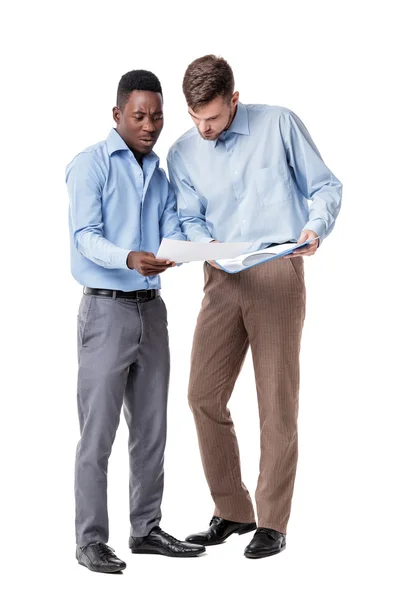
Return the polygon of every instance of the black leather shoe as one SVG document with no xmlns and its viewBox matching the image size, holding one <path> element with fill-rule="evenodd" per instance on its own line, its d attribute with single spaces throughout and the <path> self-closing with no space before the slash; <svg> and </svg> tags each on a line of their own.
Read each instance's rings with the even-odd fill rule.
<svg viewBox="0 0 400 600">
<path fill-rule="evenodd" d="M 258 558 L 267 557 L 279 553 L 285 549 L 286 545 L 286 536 L 283 534 L 275 530 L 267 528 L 257 528 L 253 538 L 249 545 L 245 548 L 244 555 L 248 558 Z"/>
<path fill-rule="evenodd" d="M 145 537 L 130 537 L 129 542 L 129 546 L 132 553 L 157 554 L 173 557 L 195 557 L 205 552 L 205 546 L 190 544 L 178 540 L 165 532 L 161 528 L 157 526 Z"/>
<path fill-rule="evenodd" d="M 76 551 L 76 556 L 78 563 L 95 572 L 110 573 L 114 573 L 119 572 L 126 568 L 126 563 L 119 559 L 114 553 L 113 549 L 103 543 L 95 543 L 82 547 L 77 546 Z"/>
<path fill-rule="evenodd" d="M 190 535 L 186 537 L 186 541 L 191 543 L 202 544 L 205 546 L 215 545 L 223 543 L 228 537 L 234 533 L 238 533 L 240 535 L 250 532 L 256 529 L 256 522 L 248 523 L 240 523 L 227 520 L 219 517 L 213 516 L 210 522 L 210 526 L 208 530 L 195 534 Z"/>
</svg>

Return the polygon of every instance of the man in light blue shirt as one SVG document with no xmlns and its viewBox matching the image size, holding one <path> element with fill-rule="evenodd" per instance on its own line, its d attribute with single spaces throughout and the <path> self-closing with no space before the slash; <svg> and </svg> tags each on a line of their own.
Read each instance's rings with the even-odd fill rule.
<svg viewBox="0 0 400 600">
<path fill-rule="evenodd" d="M 70 201 L 69 219 L 72 275 L 85 288 L 78 314 L 78 408 L 81 436 L 77 449 L 75 479 L 77 561 L 91 570 L 109 573 L 123 570 L 127 564 L 119 559 L 108 545 L 107 480 L 108 462 L 123 406 L 129 430 L 131 552 L 196 557 L 205 548 L 177 540 L 160 529 L 164 453 L 166 433 L 166 414 L 169 374 L 169 353 L 166 308 L 160 294 L 160 273 L 175 265 L 172 261 L 155 259 L 162 237 L 185 240 L 179 225 L 174 195 L 153 148 L 163 128 L 163 102 L 160 82 L 152 72 L 137 70 L 125 74 L 120 80 L 113 115 L 116 126 L 105 140 L 79 153 L 67 167 L 66 178 Z"/>
<path fill-rule="evenodd" d="M 254 251 L 279 243 L 313 240 L 289 258 L 271 261 L 234 275 L 223 272 L 215 262 L 205 263 L 205 295 L 194 337 L 189 388 L 189 402 L 195 419 L 205 474 L 216 506 L 208 531 L 189 536 L 186 540 L 207 545 L 220 543 L 233 533 L 244 533 L 256 528 L 253 506 L 248 492 L 241 479 L 238 445 L 227 404 L 249 345 L 252 350 L 260 414 L 261 444 L 260 474 L 256 494 L 258 529 L 244 553 L 249 559 L 269 556 L 284 549 L 297 461 L 297 420 L 300 342 L 305 310 L 303 256 L 314 254 L 322 240 L 332 231 L 340 208 L 342 185 L 324 163 L 304 124 L 292 111 L 276 106 L 240 104 L 230 66 L 224 59 L 209 55 L 193 61 L 186 71 L 183 82 L 183 90 L 195 127 L 180 137 L 170 150 L 168 160 L 170 180 L 177 196 L 178 212 L 182 228 L 188 239 L 197 242 L 248 242 Z"/>
</svg>

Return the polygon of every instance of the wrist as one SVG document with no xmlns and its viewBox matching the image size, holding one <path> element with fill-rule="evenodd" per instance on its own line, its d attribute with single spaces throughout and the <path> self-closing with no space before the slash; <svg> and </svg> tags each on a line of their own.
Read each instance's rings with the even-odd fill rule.
<svg viewBox="0 0 400 600">
<path fill-rule="evenodd" d="M 127 256 L 126 263 L 129 269 L 133 270 L 134 268 L 134 264 L 136 252 L 132 251 L 130 251 Z"/>
</svg>

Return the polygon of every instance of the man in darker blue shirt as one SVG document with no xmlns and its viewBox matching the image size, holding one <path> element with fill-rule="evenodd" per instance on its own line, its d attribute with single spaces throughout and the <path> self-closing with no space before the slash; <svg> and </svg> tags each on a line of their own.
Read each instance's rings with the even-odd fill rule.
<svg viewBox="0 0 400 600">
<path fill-rule="evenodd" d="M 88 148 L 76 156 L 67 168 L 66 177 L 70 201 L 69 218 L 72 274 L 84 288 L 78 316 L 78 408 L 81 436 L 77 449 L 75 479 L 77 561 L 93 571 L 118 572 L 127 566 L 108 545 L 107 480 L 108 462 L 123 406 L 129 430 L 131 551 L 135 553 L 153 553 L 171 556 L 196 556 L 205 550 L 202 546 L 180 542 L 160 529 L 167 400 L 169 376 L 169 353 L 166 308 L 160 294 L 160 273 L 176 265 L 172 261 L 155 259 L 162 237 L 184 240 L 176 213 L 175 198 L 153 148 L 163 128 L 163 102 L 161 85 L 156 76 L 148 71 L 137 70 L 125 74 L 120 80 L 113 115 L 116 126 L 106 140 Z"/>
</svg>

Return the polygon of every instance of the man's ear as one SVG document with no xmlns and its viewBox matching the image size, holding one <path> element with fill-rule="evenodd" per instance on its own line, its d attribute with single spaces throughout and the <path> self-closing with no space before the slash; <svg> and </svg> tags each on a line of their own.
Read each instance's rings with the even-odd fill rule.
<svg viewBox="0 0 400 600">
<path fill-rule="evenodd" d="M 114 107 L 113 110 L 113 118 L 116 124 L 118 125 L 120 121 L 120 117 L 121 111 L 118 107 Z"/>
<path fill-rule="evenodd" d="M 239 100 L 239 92 L 238 91 L 234 92 L 234 93 L 232 97 L 232 100 L 233 106 L 236 106 Z"/>
</svg>

